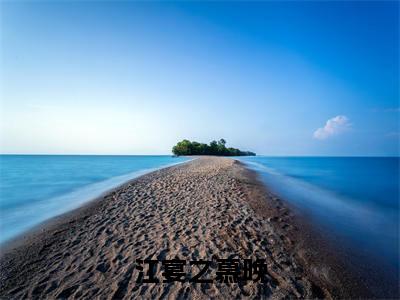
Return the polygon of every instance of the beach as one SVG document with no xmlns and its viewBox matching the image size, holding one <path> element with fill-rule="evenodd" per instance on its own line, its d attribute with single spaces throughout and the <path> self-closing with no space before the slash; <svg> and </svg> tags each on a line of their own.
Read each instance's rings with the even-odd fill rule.
<svg viewBox="0 0 400 300">
<path fill-rule="evenodd" d="M 218 299 L 235 298 L 327 298 L 348 296 L 349 291 L 358 289 L 350 288 L 338 279 L 329 263 L 336 260 L 328 257 L 318 260 L 307 243 L 303 229 L 285 203 L 270 193 L 257 179 L 256 174 L 234 159 L 211 157 L 201 157 L 189 162 L 155 171 L 128 182 L 80 208 L 49 221 L 31 232 L 21 236 L 2 248 L 0 263 L 0 298 L 82 298 L 91 299 L 176 298 Z M 263 281 L 226 282 L 215 280 L 218 259 L 239 260 L 241 264 L 245 259 L 264 260 L 266 266 Z M 187 281 L 164 282 L 162 261 L 173 259 L 185 260 L 185 278 L 192 278 L 200 269 L 189 262 L 203 260 L 213 262 L 204 277 L 212 278 L 212 283 L 195 283 Z M 145 266 L 141 260 L 156 260 L 156 275 L 159 283 L 147 283 L 140 280 L 140 268 Z M 342 280 L 348 279 L 344 274 Z"/>
</svg>

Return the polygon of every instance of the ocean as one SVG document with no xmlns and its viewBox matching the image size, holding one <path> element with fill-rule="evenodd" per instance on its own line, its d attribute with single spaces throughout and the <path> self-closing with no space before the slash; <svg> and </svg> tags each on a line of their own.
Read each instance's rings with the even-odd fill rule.
<svg viewBox="0 0 400 300">
<path fill-rule="evenodd" d="M 258 173 L 260 177 L 273 193 L 285 200 L 297 211 L 334 241 L 349 258 L 359 271 L 366 273 L 376 281 L 380 277 L 386 277 L 387 282 L 395 290 L 399 277 L 399 173 L 400 161 L 398 157 L 270 157 L 259 156 L 238 158 Z M 378 284 L 377 288 L 384 288 Z"/>
<path fill-rule="evenodd" d="M 397 289 L 399 266 L 399 158 L 384 157 L 237 157 L 257 172 L 271 191 L 286 201 L 297 211 L 335 242 L 350 259 L 360 273 L 368 274 L 370 285 L 376 285 L 375 289 Z M 46 220 L 78 207 L 108 190 L 136 177 L 157 169 L 186 161 L 189 158 L 165 156 L 110 156 L 26 155 L 0 155 L 0 244 L 5 242 Z M 382 281 L 389 286 L 384 288 Z"/>
<path fill-rule="evenodd" d="M 89 200 L 93 199 L 108 190 L 136 177 L 157 169 L 186 161 L 189 158 L 165 156 L 106 156 L 74 155 L 0 155 L 0 243 L 7 241 L 40 223 L 50 218 L 61 214 L 78 207 Z"/>
</svg>

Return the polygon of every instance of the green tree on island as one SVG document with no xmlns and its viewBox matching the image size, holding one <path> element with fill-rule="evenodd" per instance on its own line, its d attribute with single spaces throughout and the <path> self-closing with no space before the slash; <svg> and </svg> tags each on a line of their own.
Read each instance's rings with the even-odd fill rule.
<svg viewBox="0 0 400 300">
<path fill-rule="evenodd" d="M 228 156 L 255 156 L 256 154 L 252 152 L 248 151 L 242 151 L 238 149 L 234 148 L 226 148 L 226 140 L 220 139 L 218 142 L 214 140 L 208 145 L 204 143 L 200 143 L 195 141 L 192 142 L 186 139 L 184 139 L 176 144 L 172 149 L 173 154 L 177 156 L 188 155 L 205 155 Z"/>
</svg>

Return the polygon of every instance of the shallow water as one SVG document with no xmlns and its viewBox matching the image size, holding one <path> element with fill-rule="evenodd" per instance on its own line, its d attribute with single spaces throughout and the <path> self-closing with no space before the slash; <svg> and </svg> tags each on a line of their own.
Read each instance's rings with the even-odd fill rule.
<svg viewBox="0 0 400 300">
<path fill-rule="evenodd" d="M 371 273 L 366 276 L 388 276 L 388 284 L 392 285 L 398 280 L 399 262 L 399 158 L 389 157 L 267 157 L 259 156 L 239 158 L 258 173 L 272 191 L 286 200 L 300 212 L 306 216 L 319 228 L 325 231 L 328 236 L 332 236 L 342 249 L 348 253 L 350 258 L 360 269 L 370 267 Z"/>
<path fill-rule="evenodd" d="M 187 158 L 166 156 L 97 156 L 39 155 L 0 155 L 0 242 L 6 241 L 42 222 L 47 219 L 73 209 L 94 198 L 106 191 L 136 177 L 156 169 L 188 160 Z"/>
</svg>

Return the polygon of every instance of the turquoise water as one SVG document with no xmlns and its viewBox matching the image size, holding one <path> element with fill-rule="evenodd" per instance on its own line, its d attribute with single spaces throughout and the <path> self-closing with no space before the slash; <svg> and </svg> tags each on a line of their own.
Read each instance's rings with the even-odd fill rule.
<svg viewBox="0 0 400 300">
<path fill-rule="evenodd" d="M 45 220 L 80 206 L 87 201 L 96 197 L 109 189 L 117 186 L 128 180 L 158 168 L 186 161 L 188 158 L 165 156 L 93 156 L 43 155 L 0 155 L 0 243 L 8 240 L 40 223 Z"/>
<path fill-rule="evenodd" d="M 388 284 L 388 288 L 396 293 L 399 276 L 399 173 L 400 159 L 397 157 L 259 157 L 244 157 L 239 159 L 258 172 L 267 185 L 273 192 L 287 201 L 316 226 L 335 241 L 336 245 L 347 254 L 350 261 L 359 271 L 371 279 L 369 285 L 376 284 L 376 289 L 384 289 L 381 280 Z"/>
</svg>

